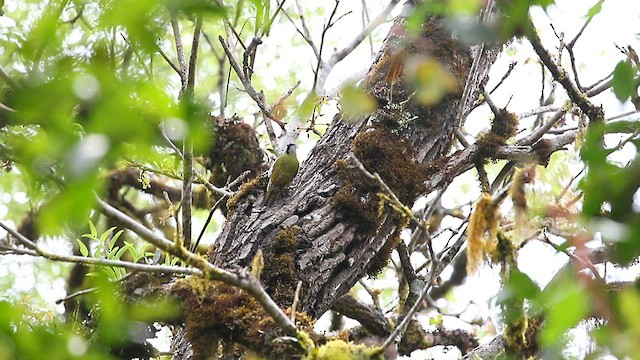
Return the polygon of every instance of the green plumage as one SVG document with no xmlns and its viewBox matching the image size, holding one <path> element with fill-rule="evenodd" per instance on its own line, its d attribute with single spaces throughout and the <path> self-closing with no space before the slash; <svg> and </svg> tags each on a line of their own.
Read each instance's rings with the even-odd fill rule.
<svg viewBox="0 0 640 360">
<path fill-rule="evenodd" d="M 266 199 L 268 203 L 272 202 L 292 181 L 296 175 L 298 170 L 299 164 L 296 154 L 296 148 L 295 144 L 288 144 L 284 154 L 277 158 L 270 170 L 269 181 L 267 189 Z"/>
</svg>

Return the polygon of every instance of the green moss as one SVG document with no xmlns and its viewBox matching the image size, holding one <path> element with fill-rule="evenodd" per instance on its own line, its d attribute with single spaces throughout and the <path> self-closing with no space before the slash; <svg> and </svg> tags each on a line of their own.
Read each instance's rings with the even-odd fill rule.
<svg viewBox="0 0 640 360">
<path fill-rule="evenodd" d="M 378 216 L 378 205 L 377 194 L 379 187 L 372 181 L 364 177 L 359 171 L 349 168 L 347 164 L 344 160 L 338 160 L 335 164 L 339 176 L 344 182 L 332 199 L 334 207 L 344 214 L 349 216 L 348 220 L 357 225 L 360 232 L 368 234 L 373 234 L 377 228 L 379 223 Z"/>
<path fill-rule="evenodd" d="M 400 222 L 395 231 L 389 239 L 384 245 L 376 254 L 369 263 L 369 267 L 366 273 L 370 276 L 375 276 L 379 275 L 386 266 L 392 253 L 395 248 L 401 241 L 400 234 L 402 230 L 408 223 L 409 219 L 405 218 L 401 218 Z M 400 215 L 394 214 L 395 217 Z"/>
<path fill-rule="evenodd" d="M 350 342 L 346 342 L 342 340 L 332 340 L 315 349 L 311 354 L 304 358 L 306 360 L 355 360 L 378 359 L 382 360 L 384 359 L 378 347 L 368 347 L 362 344 L 356 345 Z"/>
<path fill-rule="evenodd" d="M 260 352 L 267 352 L 264 339 L 269 334 L 275 337 L 274 331 L 277 327 L 272 320 L 252 297 L 245 292 L 229 285 L 223 283 L 210 281 L 196 277 L 192 277 L 186 280 L 178 281 L 171 291 L 183 300 L 186 336 L 191 343 L 194 354 L 194 359 L 204 359 L 210 357 L 213 353 L 212 345 L 217 338 L 230 342 L 244 345 Z"/>
<path fill-rule="evenodd" d="M 508 354 L 521 354 L 523 350 L 528 347 L 527 338 L 528 325 L 529 319 L 525 310 L 524 298 L 517 295 L 501 304 L 505 318 L 506 328 L 504 332 L 504 336 L 506 344 L 506 350 Z M 494 252 L 491 256 L 492 262 L 501 264 L 501 278 L 503 285 L 509 283 L 509 278 L 512 270 L 517 269 L 517 250 L 510 238 L 509 238 L 500 231 L 497 236 L 497 243 Z"/>
<path fill-rule="evenodd" d="M 263 181 L 267 178 L 262 176 L 258 176 L 251 179 L 242 184 L 232 197 L 228 200 L 226 205 L 228 210 L 227 217 L 229 217 L 235 209 L 237 204 L 240 199 L 249 194 L 253 190 L 260 186 L 261 182 L 265 182 Z"/>
<path fill-rule="evenodd" d="M 411 204 L 419 194 L 425 191 L 424 182 L 428 173 L 425 167 L 413 160 L 414 151 L 411 145 L 399 136 L 384 128 L 375 126 L 365 129 L 355 137 L 351 145 L 351 149 L 367 170 L 372 173 L 378 173 L 383 180 L 403 204 Z M 339 210 L 346 216 L 347 220 L 357 225 L 359 232 L 369 235 L 374 235 L 380 225 L 381 214 L 385 205 L 378 195 L 382 190 L 377 182 L 364 176 L 359 169 L 351 167 L 342 159 L 334 163 L 339 177 L 344 182 L 332 199 L 334 207 Z M 390 237 L 383 247 L 370 263 L 367 273 L 371 275 L 377 275 L 385 266 L 393 250 L 400 240 L 398 234 L 407 222 L 399 212 L 393 212 L 391 221 L 395 221 L 397 225 L 396 234 Z"/>
<path fill-rule="evenodd" d="M 494 264 L 501 264 L 501 278 L 503 282 L 508 281 L 509 271 L 517 267 L 517 250 L 511 239 L 501 232 L 498 232 L 497 237 L 497 242 L 490 256 L 491 259 Z"/>
<path fill-rule="evenodd" d="M 396 195 L 403 204 L 410 204 L 418 194 L 424 192 L 425 168 L 413 160 L 414 151 L 411 145 L 399 136 L 385 129 L 378 127 L 370 127 L 359 133 L 354 139 L 351 146 L 353 152 L 369 172 L 378 174 Z"/>
<path fill-rule="evenodd" d="M 300 277 L 296 270 L 295 253 L 299 245 L 298 237 L 300 229 L 296 227 L 288 227 L 279 232 L 267 246 L 263 249 L 264 263 L 264 267 L 261 276 L 261 281 L 265 289 L 278 305 L 282 307 L 286 307 L 292 304 L 296 287 Z"/>
<path fill-rule="evenodd" d="M 483 135 L 476 141 L 479 148 L 477 155 L 477 159 L 482 160 L 494 156 L 496 147 L 505 145 L 507 140 L 516 134 L 518 123 L 518 116 L 503 109 L 493 118 L 491 131 Z"/>
</svg>

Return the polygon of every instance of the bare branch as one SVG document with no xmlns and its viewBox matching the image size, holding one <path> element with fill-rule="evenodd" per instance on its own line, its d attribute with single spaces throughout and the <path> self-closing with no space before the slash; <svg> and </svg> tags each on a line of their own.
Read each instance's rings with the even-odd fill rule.
<svg viewBox="0 0 640 360">
<path fill-rule="evenodd" d="M 562 119 L 567 112 L 571 104 L 567 103 L 560 109 L 544 124 L 533 131 L 523 139 L 516 141 L 520 145 L 531 145 L 537 141 L 555 125 L 558 121 Z"/>
<path fill-rule="evenodd" d="M 197 62 L 197 58 L 202 30 L 203 19 L 201 14 L 196 19 L 191 50 L 188 72 L 187 80 L 186 91 L 192 95 L 194 90 L 195 84 L 195 77 Z"/>
<path fill-rule="evenodd" d="M 549 70 L 555 80 L 562 85 L 570 99 L 573 101 L 592 122 L 602 122 L 604 118 L 604 113 L 601 107 L 598 107 L 591 103 L 586 95 L 574 85 L 564 69 L 558 66 L 553 60 L 551 56 L 543 46 L 540 39 L 536 33 L 532 32 L 528 37 L 531 44 L 543 63 Z"/>
<path fill-rule="evenodd" d="M 548 112 L 554 112 L 559 110 L 558 106 L 552 105 L 546 105 L 548 106 L 543 106 L 518 114 L 518 119 L 523 119 L 532 116 L 542 114 Z"/>
<path fill-rule="evenodd" d="M 171 21 L 170 21 L 173 32 L 176 49 L 176 54 L 178 59 L 179 73 L 181 81 L 181 93 L 185 90 L 188 81 L 187 76 L 188 76 L 187 71 L 188 73 L 187 65 L 185 60 L 184 51 L 177 15 L 174 11 L 171 14 Z"/>
<path fill-rule="evenodd" d="M 139 271 L 157 273 L 171 273 L 203 276 L 202 271 L 192 268 L 169 266 L 151 265 L 99 258 L 86 257 L 73 255 L 65 255 L 52 253 L 42 249 L 33 241 L 27 238 L 1 221 L 0 226 L 21 243 L 31 250 L 15 248 L 5 248 L 11 253 L 21 255 L 26 255 L 42 257 L 48 260 L 102 266 L 126 268 L 135 271 Z"/>
<path fill-rule="evenodd" d="M 339 0 L 335 0 L 335 5 L 322 31 L 320 44 L 318 52 L 318 59 L 316 67 L 314 71 L 314 79 L 312 87 L 311 93 L 317 93 L 317 91 L 319 80 L 319 73 L 321 68 L 324 67 L 324 60 L 322 59 L 322 55 L 327 32 L 332 25 L 332 20 L 336 14 L 339 3 Z"/>
<path fill-rule="evenodd" d="M 391 12 L 399 2 L 401 0 L 391 0 L 387 6 L 347 45 L 342 49 L 334 53 L 331 57 L 327 62 L 327 66 L 331 67 L 343 59 L 353 51 L 365 38 L 371 34 L 373 30 L 383 23 Z"/>
<path fill-rule="evenodd" d="M 170 66 L 179 76 L 181 76 L 181 72 L 179 68 L 172 62 L 166 54 L 160 47 L 156 45 L 156 49 L 161 56 Z"/>
<path fill-rule="evenodd" d="M 219 35 L 219 40 L 230 63 L 243 85 L 244 89 L 249 95 L 256 103 L 266 117 L 267 117 L 275 122 L 283 128 L 284 128 L 284 124 L 272 114 L 269 107 L 266 103 L 264 97 L 263 93 L 258 93 L 249 80 L 245 77 L 241 68 L 238 62 L 235 57 L 227 46 L 223 38 Z"/>
<path fill-rule="evenodd" d="M 509 66 L 507 70 L 500 80 L 496 84 L 489 92 L 489 94 L 491 94 L 500 87 L 512 72 L 516 66 L 518 61 L 514 61 L 509 64 Z"/>
<path fill-rule="evenodd" d="M 284 102 L 293 92 L 301 83 L 301 82 L 299 79 L 291 88 L 277 100 L 273 103 L 271 107 L 272 109 L 275 108 Z"/>
</svg>

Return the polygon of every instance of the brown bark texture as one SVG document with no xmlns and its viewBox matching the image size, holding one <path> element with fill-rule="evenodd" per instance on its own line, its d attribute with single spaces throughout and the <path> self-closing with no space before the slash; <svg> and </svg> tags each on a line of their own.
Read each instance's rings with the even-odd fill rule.
<svg viewBox="0 0 640 360">
<path fill-rule="evenodd" d="M 426 18 L 419 33 L 408 32 L 403 16 L 396 19 L 374 63 L 359 86 L 378 101 L 379 109 L 358 122 L 346 121 L 338 115 L 301 167 L 290 188 L 272 204 L 266 205 L 264 199 L 264 180 L 259 180 L 235 199 L 226 223 L 210 252 L 210 261 L 223 268 L 248 267 L 259 248 L 264 252 L 265 266 L 261 279 L 266 289 L 282 307 L 290 307 L 297 282 L 302 280 L 301 310 L 316 319 L 326 311 L 361 278 L 373 270 L 374 262 L 387 261 L 389 256 L 379 259 L 381 251 L 390 253 L 401 229 L 407 223 L 387 205 L 381 212 L 373 211 L 368 217 L 357 213 L 359 209 L 375 203 L 374 209 L 378 209 L 380 189 L 372 184 L 356 190 L 358 184 L 366 184 L 365 180 L 356 180 L 360 171 L 348 165 L 349 154 L 353 152 L 371 173 L 377 172 L 405 204 L 410 206 L 417 197 L 435 189 L 423 185 L 430 174 L 437 170 L 437 160 L 445 156 L 452 142 L 454 129 L 458 126 L 457 113 L 460 100 L 472 63 L 472 54 L 468 47 L 461 45 L 444 26 L 442 19 L 433 16 Z M 407 61 L 412 58 L 437 60 L 456 80 L 458 87 L 435 104 L 422 104 L 415 100 L 414 89 L 402 70 Z M 395 160 L 399 152 L 411 161 L 410 167 L 417 175 L 406 173 L 404 165 L 399 164 L 397 173 L 384 169 L 393 168 L 396 164 L 384 164 L 385 156 Z M 368 135 L 385 139 L 382 143 L 391 144 L 393 148 L 365 143 Z M 354 201 L 353 207 L 345 206 L 337 200 L 337 195 Z M 405 177 L 415 177 L 421 184 L 409 182 Z"/>
</svg>

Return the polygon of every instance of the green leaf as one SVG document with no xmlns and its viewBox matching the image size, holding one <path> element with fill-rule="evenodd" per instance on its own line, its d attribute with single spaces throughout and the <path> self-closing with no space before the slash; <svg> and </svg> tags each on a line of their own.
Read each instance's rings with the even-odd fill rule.
<svg viewBox="0 0 640 360">
<path fill-rule="evenodd" d="M 112 227 L 108 229 L 101 235 L 100 240 L 101 243 L 105 243 L 106 241 L 114 230 L 115 230 L 115 227 Z M 115 243 L 113 236 L 109 241 L 107 245 L 107 249 L 110 250 L 112 249 Z"/>
<path fill-rule="evenodd" d="M 613 91 L 617 98 L 621 101 L 625 101 L 635 94 L 637 87 L 635 79 L 636 72 L 628 61 L 620 61 L 616 66 L 614 70 L 613 75 L 612 83 Z"/>
<path fill-rule="evenodd" d="M 79 250 L 82 256 L 86 257 L 89 255 L 89 251 L 85 244 L 79 239 L 76 239 L 77 244 L 78 242 Z"/>
<path fill-rule="evenodd" d="M 377 103 L 375 99 L 360 88 L 359 88 L 352 84 L 350 84 L 345 86 L 342 90 L 340 98 L 340 106 L 343 119 L 348 122 L 357 122 L 363 119 L 363 118 L 377 109 Z"/>
<path fill-rule="evenodd" d="M 120 260 L 125 253 L 129 250 L 126 246 L 124 246 L 115 253 L 114 258 L 118 260 Z"/>
<path fill-rule="evenodd" d="M 114 236 L 114 237 L 116 240 L 121 236 L 124 231 L 122 228 L 121 230 L 120 230 L 117 232 L 116 233 Z"/>
<path fill-rule="evenodd" d="M 97 238 L 98 234 L 97 229 L 94 223 L 90 220 L 89 219 L 90 235 L 91 237 L 96 238 Z"/>
<path fill-rule="evenodd" d="M 225 14 L 225 9 L 217 5 L 213 1 L 203 0 L 172 0 L 168 2 L 167 6 L 171 11 L 180 12 L 189 15 L 208 15 L 221 16 Z"/>
<path fill-rule="evenodd" d="M 447 7 L 451 14 L 456 15 L 472 15 L 477 14 L 482 5 L 480 0 L 447 0 Z"/>
<path fill-rule="evenodd" d="M 115 256 L 115 255 L 118 251 L 121 248 L 118 246 L 114 246 L 116 247 L 111 248 L 108 254 L 107 253 L 107 258 L 110 259 L 118 259 Z"/>
<path fill-rule="evenodd" d="M 591 306 L 589 302 L 590 296 L 585 291 L 578 280 L 575 274 L 571 274 L 558 279 L 558 281 L 549 285 L 543 293 L 538 302 L 538 306 L 546 310 L 546 321 L 541 336 L 541 341 L 548 346 L 553 347 L 557 347 L 561 345 L 564 339 L 564 335 L 569 330 L 574 327 L 582 320 L 589 316 Z"/>
<path fill-rule="evenodd" d="M 51 201 L 44 205 L 41 211 L 41 217 L 38 224 L 40 231 L 44 234 L 51 235 L 59 233 L 66 226 L 77 228 L 86 224 L 89 218 L 90 212 L 96 201 L 94 191 L 96 187 L 99 187 L 92 175 L 91 176 L 71 182 L 54 197 Z"/>
<path fill-rule="evenodd" d="M 405 75 L 411 82 L 416 91 L 415 97 L 418 102 L 427 105 L 433 105 L 440 101 L 440 99 L 449 93 L 454 92 L 458 89 L 458 83 L 454 76 L 436 59 L 432 57 L 413 56 L 408 58 L 405 64 Z"/>
<path fill-rule="evenodd" d="M 513 269 L 510 274 L 508 284 L 508 286 L 518 293 L 521 296 L 528 299 L 535 299 L 541 293 L 540 289 L 536 283 L 526 274 L 522 272 L 517 269 Z"/>
<path fill-rule="evenodd" d="M 587 17 L 589 20 L 593 19 L 594 16 L 601 12 L 602 8 L 602 3 L 603 5 L 604 0 L 599 0 L 596 4 L 589 9 L 587 13 Z"/>
</svg>

